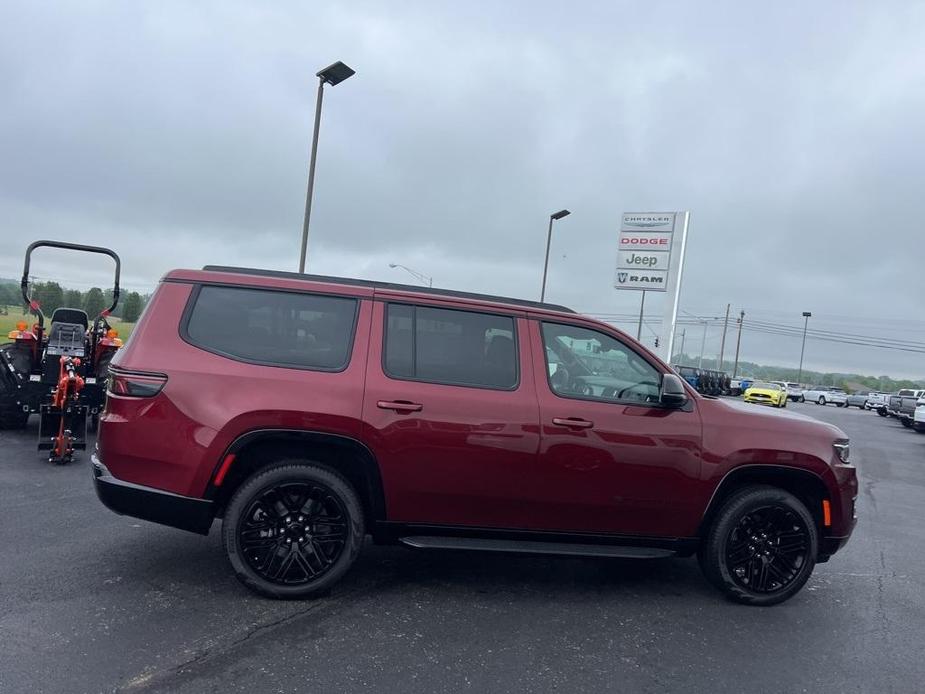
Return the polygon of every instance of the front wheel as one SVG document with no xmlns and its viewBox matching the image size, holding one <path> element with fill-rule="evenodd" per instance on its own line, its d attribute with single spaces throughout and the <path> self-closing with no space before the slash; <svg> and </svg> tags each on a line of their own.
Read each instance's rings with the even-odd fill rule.
<svg viewBox="0 0 925 694">
<path fill-rule="evenodd" d="M 886 417 L 888 414 L 887 410 L 884 408 L 878 408 L 877 410 L 877 414 L 882 417 Z"/>
<path fill-rule="evenodd" d="M 818 400 L 817 399 L 817 404 L 820 405 L 825 406 L 826 404 L 826 400 L 824 396 L 820 396 Z"/>
<path fill-rule="evenodd" d="M 224 548 L 237 578 L 250 589 L 265 596 L 280 599 L 304 599 L 324 594 L 345 574 L 358 556 L 365 534 L 362 506 L 352 486 L 339 475 L 310 461 L 286 460 L 260 471 L 243 483 L 233 496 L 226 511 L 222 532 Z"/>
<path fill-rule="evenodd" d="M 730 599 L 745 604 L 767 606 L 782 602 L 797 594 L 812 574 L 818 550 L 818 532 L 815 521 L 806 506 L 793 495 L 780 488 L 756 485 L 744 488 L 729 498 L 720 509 L 706 534 L 699 556 L 701 567 L 707 579 Z"/>
<path fill-rule="evenodd" d="M 803 403 L 805 402 L 805 397 L 801 395 L 798 399 L 798 402 Z"/>
<path fill-rule="evenodd" d="M 901 421 L 901 422 L 904 427 L 909 428 L 913 425 L 912 424 L 910 420 L 904 418 L 899 420 Z"/>
</svg>

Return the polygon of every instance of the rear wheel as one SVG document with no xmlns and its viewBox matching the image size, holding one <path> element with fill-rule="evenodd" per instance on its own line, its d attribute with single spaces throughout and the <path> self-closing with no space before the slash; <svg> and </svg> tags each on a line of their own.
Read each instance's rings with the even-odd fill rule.
<svg viewBox="0 0 925 694">
<path fill-rule="evenodd" d="M 820 396 L 818 400 L 817 399 L 817 404 L 824 406 L 826 405 L 826 400 L 824 396 Z"/>
<path fill-rule="evenodd" d="M 818 532 L 815 521 L 805 505 L 788 491 L 768 486 L 749 486 L 734 494 L 722 506 L 708 530 L 699 555 L 701 567 L 707 579 L 730 599 L 741 603 L 755 605 L 773 605 L 787 600 L 801 589 L 812 573 L 818 549 Z"/>
<path fill-rule="evenodd" d="M 803 403 L 805 402 L 805 397 L 801 395 L 798 399 L 798 402 Z"/>
<path fill-rule="evenodd" d="M 358 555 L 365 535 L 362 506 L 350 484 L 336 473 L 308 461 L 287 460 L 260 471 L 243 483 L 233 496 L 226 510 L 222 533 L 224 548 L 237 578 L 250 589 L 268 597 L 282 599 L 310 598 L 326 593 L 348 570 Z"/>
<path fill-rule="evenodd" d="M 878 408 L 877 410 L 877 414 L 882 417 L 886 417 L 888 414 L 887 410 L 884 408 Z"/>
<path fill-rule="evenodd" d="M 910 420 L 905 418 L 901 418 L 903 419 L 899 419 L 904 427 L 909 428 L 913 425 L 912 424 Z"/>
<path fill-rule="evenodd" d="M 10 383 L 7 374 L 0 373 L 0 430 L 7 429 L 5 430 L 21 429 L 25 427 L 30 413 L 22 410 L 22 406 L 17 402 L 15 386 Z M 2 360 L 0 360 L 0 367 L 4 366 Z"/>
</svg>

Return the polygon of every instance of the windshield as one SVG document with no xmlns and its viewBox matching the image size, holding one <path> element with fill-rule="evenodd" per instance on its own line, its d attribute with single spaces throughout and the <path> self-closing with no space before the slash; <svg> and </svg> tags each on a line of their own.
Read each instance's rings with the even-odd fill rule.
<svg viewBox="0 0 925 694">
<path fill-rule="evenodd" d="M 774 390 L 781 390 L 780 385 L 775 383 L 760 382 L 752 384 L 751 388 L 759 389 Z"/>
</svg>

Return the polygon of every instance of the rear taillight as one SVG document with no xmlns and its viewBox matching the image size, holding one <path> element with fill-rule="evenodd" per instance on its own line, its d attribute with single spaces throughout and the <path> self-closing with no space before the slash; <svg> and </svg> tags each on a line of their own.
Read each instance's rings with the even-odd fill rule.
<svg viewBox="0 0 925 694">
<path fill-rule="evenodd" d="M 167 382 L 167 376 L 159 374 L 147 374 L 119 372 L 112 370 L 109 375 L 107 387 L 107 394 L 119 397 L 134 397 L 141 398 L 152 397 L 158 394 Z"/>
</svg>

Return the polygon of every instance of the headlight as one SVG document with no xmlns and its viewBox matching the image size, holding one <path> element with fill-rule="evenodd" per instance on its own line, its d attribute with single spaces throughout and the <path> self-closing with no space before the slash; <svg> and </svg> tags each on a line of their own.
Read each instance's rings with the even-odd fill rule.
<svg viewBox="0 0 925 694">
<path fill-rule="evenodd" d="M 833 446 L 840 461 L 846 464 L 849 462 L 849 439 L 841 439 L 834 442 Z"/>
</svg>

